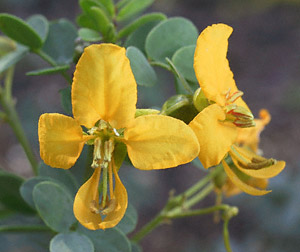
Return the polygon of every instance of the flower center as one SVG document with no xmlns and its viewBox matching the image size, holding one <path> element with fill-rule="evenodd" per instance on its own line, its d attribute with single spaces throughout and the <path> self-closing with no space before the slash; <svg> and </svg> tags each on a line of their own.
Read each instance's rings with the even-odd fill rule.
<svg viewBox="0 0 300 252">
<path fill-rule="evenodd" d="M 88 134 L 95 136 L 96 137 L 92 140 L 94 145 L 93 156 L 93 161 L 91 165 L 92 169 L 101 169 L 100 172 L 102 174 L 100 179 L 102 183 L 100 183 L 99 190 L 102 194 L 102 198 L 100 203 L 94 200 L 90 202 L 90 208 L 91 212 L 97 214 L 106 215 L 115 210 L 117 204 L 114 193 L 113 188 L 113 169 L 115 169 L 114 164 L 114 159 L 113 157 L 116 140 L 121 137 L 123 130 L 119 130 L 114 129 L 111 125 L 103 120 L 100 120 L 94 127 L 88 130 Z"/>
</svg>

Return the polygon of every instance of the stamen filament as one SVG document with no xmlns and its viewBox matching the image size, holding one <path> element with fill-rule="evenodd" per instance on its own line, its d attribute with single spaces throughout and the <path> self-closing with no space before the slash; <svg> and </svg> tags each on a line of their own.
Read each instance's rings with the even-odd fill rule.
<svg viewBox="0 0 300 252">
<path fill-rule="evenodd" d="M 113 181 L 112 166 L 112 162 L 110 162 L 109 165 L 108 169 L 110 170 L 108 170 L 109 176 L 109 185 L 110 195 L 110 199 L 114 199 L 113 186 Z"/>
<path fill-rule="evenodd" d="M 102 178 L 103 180 L 103 184 L 102 197 L 101 208 L 104 209 L 106 205 L 107 195 L 107 163 L 103 163 L 103 174 Z"/>
</svg>

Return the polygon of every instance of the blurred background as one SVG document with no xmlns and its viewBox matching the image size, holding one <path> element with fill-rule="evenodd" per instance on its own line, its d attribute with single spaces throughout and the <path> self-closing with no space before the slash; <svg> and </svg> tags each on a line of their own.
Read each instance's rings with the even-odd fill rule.
<svg viewBox="0 0 300 252">
<path fill-rule="evenodd" d="M 228 57 L 238 88 L 245 93 L 244 98 L 256 117 L 261 108 L 269 109 L 273 119 L 262 134 L 260 147 L 265 156 L 287 161 L 286 169 L 278 176 L 270 180 L 270 187 L 274 192 L 262 197 L 256 197 L 243 194 L 226 199 L 225 202 L 239 207 L 240 213 L 230 221 L 230 232 L 233 251 L 238 252 L 280 252 L 292 252 L 299 251 L 300 243 L 300 202 L 299 198 L 300 184 L 300 157 L 299 153 L 300 139 L 300 0 L 224 0 L 157 0 L 149 10 L 164 12 L 168 17 L 181 16 L 188 18 L 198 27 L 199 33 L 210 24 L 222 22 L 233 27 L 234 31 L 229 41 Z M 46 66 L 37 56 L 31 55 L 21 61 L 17 66 L 13 93 L 17 102 L 17 108 L 27 135 L 38 156 L 37 122 L 40 115 L 46 112 L 63 112 L 58 93 L 60 89 L 64 88 L 68 85 L 61 76 L 25 76 L 26 72 Z M 164 205 L 171 190 L 176 187 L 176 191 L 180 193 L 201 178 L 206 172 L 193 166 L 187 166 L 161 171 L 139 171 L 131 167 L 123 167 L 120 171 L 122 180 L 128 190 L 129 200 L 138 210 L 139 216 L 138 228 L 151 219 Z M 212 216 L 200 216 L 186 219 L 179 219 L 169 224 L 162 225 L 144 239 L 142 243 L 145 252 L 163 252 L 167 251 L 186 252 L 225 252 L 222 237 L 222 224 L 214 224 Z M 66 0 L 62 1 L 27 0 L 0 0 L 0 12 L 7 12 L 25 19 L 34 14 L 42 14 L 49 20 L 67 18 L 75 24 L 75 18 L 80 12 L 77 1 Z M 0 123 L 0 167 L 27 177 L 31 177 L 31 170 L 21 147 L 17 142 L 9 127 L 5 123 Z M 159 83 L 153 88 L 139 87 L 138 104 L 140 108 L 152 106 L 161 106 L 166 99 L 175 94 L 174 80 L 172 75 L 160 69 L 156 69 L 159 75 Z M 28 239 L 20 234 L 4 238 L 0 233 L 0 244 L 11 239 L 16 243 L 23 243 L 25 247 Z M 209 197 L 200 205 L 204 207 L 214 204 L 214 197 Z M 26 251 L 13 249 L 8 251 Z"/>
</svg>

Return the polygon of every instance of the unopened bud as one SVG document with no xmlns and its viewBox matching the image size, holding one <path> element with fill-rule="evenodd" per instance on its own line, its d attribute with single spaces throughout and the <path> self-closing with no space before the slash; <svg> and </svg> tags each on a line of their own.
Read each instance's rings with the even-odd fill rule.
<svg viewBox="0 0 300 252">
<path fill-rule="evenodd" d="M 193 103 L 197 110 L 200 112 L 205 108 L 208 106 L 209 106 L 209 102 L 207 98 L 205 97 L 204 93 L 201 88 L 198 88 L 195 92 L 193 96 Z"/>
</svg>

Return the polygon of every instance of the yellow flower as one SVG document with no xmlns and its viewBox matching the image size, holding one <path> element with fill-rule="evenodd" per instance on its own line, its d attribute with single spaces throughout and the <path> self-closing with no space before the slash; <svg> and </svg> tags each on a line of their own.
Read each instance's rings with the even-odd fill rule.
<svg viewBox="0 0 300 252">
<path fill-rule="evenodd" d="M 120 179 L 114 162 L 115 147 L 119 144 L 126 144 L 128 155 L 132 163 L 136 168 L 145 170 L 162 169 L 176 166 L 189 162 L 195 158 L 199 151 L 199 145 L 196 137 L 191 129 L 181 121 L 170 117 L 159 115 L 148 115 L 135 118 L 137 95 L 137 89 L 135 80 L 131 70 L 129 61 L 125 54 L 125 49 L 112 44 L 103 44 L 87 46 L 77 65 L 72 86 L 72 105 L 74 118 L 58 114 L 43 114 L 39 121 L 39 132 L 40 154 L 45 163 L 53 167 L 67 169 L 73 166 L 80 154 L 86 141 L 94 143 L 94 151 L 92 167 L 94 171 L 90 179 L 83 184 L 76 195 L 74 203 L 74 213 L 79 222 L 88 229 L 104 229 L 114 227 L 122 219 L 127 207 L 127 192 Z M 99 202 L 99 183 L 101 177 L 103 184 L 101 202 Z M 88 129 L 85 134 L 82 129 L 81 125 Z"/>
<path fill-rule="evenodd" d="M 219 164 L 227 153 L 237 137 L 237 127 L 248 127 L 253 126 L 253 115 L 248 107 L 241 97 L 243 93 L 237 89 L 228 61 L 226 57 L 228 45 L 228 39 L 232 32 L 232 28 L 224 24 L 216 24 L 206 28 L 199 36 L 195 50 L 194 61 L 194 70 L 201 89 L 212 105 L 209 106 L 202 110 L 189 124 L 194 131 L 201 145 L 201 149 L 199 154 L 199 158 L 205 168 Z"/>
<path fill-rule="evenodd" d="M 267 159 L 255 154 L 259 140 L 259 134 L 270 120 L 270 115 L 265 109 L 261 113 L 261 119 L 259 120 L 254 120 L 252 113 L 241 97 L 243 93 L 237 89 L 228 61 L 226 57 L 228 46 L 228 39 L 232 32 L 232 28 L 224 24 L 216 24 L 206 28 L 200 35 L 197 41 L 194 58 L 194 68 L 197 79 L 205 96 L 212 105 L 205 108 L 191 121 L 189 125 L 194 131 L 201 145 L 201 149 L 198 156 L 204 167 L 207 168 L 217 165 L 221 162 L 228 177 L 233 184 L 244 192 L 254 195 L 262 195 L 271 191 L 264 190 L 267 186 L 267 179 L 276 176 L 285 166 L 285 162 L 272 159 Z M 228 154 L 231 158 L 233 163 L 230 167 L 225 160 Z M 238 190 L 233 190 L 232 185 L 228 184 L 232 194 L 238 193 Z M 244 143 L 244 148 L 236 145 Z M 248 150 L 249 146 L 252 151 Z M 257 125 L 255 128 L 255 121 Z"/>
</svg>

